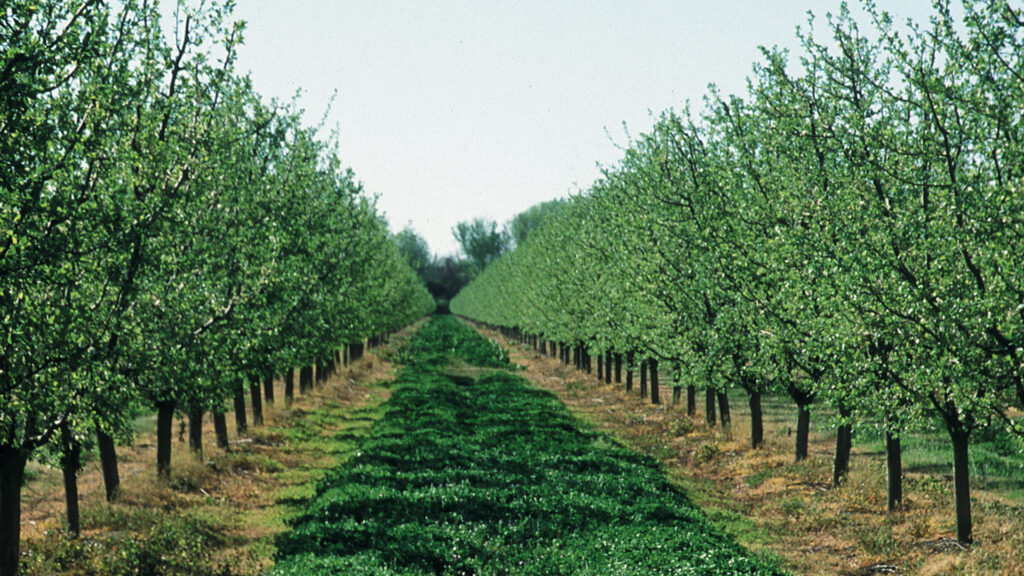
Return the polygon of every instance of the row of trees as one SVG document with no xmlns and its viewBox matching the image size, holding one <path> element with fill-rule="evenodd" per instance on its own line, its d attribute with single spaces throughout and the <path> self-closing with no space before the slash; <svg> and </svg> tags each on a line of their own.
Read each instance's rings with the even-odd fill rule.
<svg viewBox="0 0 1024 576">
<path fill-rule="evenodd" d="M 176 413 L 224 415 L 227 398 L 242 399 L 243 387 L 264 380 L 298 367 L 327 364 L 340 347 L 398 327 L 432 310 L 433 300 L 401 256 L 374 204 L 339 161 L 332 146 L 320 140 L 293 105 L 265 102 L 233 67 L 244 26 L 231 20 L 231 4 L 204 3 L 197 9 L 180 2 L 169 25 L 152 2 L 87 0 L 11 1 L 0 8 L 0 420 L 0 574 L 17 574 L 20 525 L 20 493 L 27 459 L 51 453 L 74 471 L 81 448 L 98 437 L 102 454 L 112 453 L 113 440 L 130 438 L 130 421 L 140 409 L 159 412 L 158 468 L 163 475 L 169 471 L 171 418 Z"/>
<path fill-rule="evenodd" d="M 846 8 L 800 37 L 803 50 L 794 62 L 785 51 L 765 49 L 743 96 L 725 96 L 711 88 L 703 113 L 665 111 L 651 131 L 631 142 L 622 160 L 511 253 L 493 264 L 451 303 L 454 313 L 521 332 L 546 348 L 548 341 L 603 358 L 626 356 L 628 368 L 644 360 L 671 364 L 679 387 L 740 388 L 750 397 L 753 448 L 764 442 L 759 399 L 768 391 L 786 392 L 798 406 L 797 459 L 805 457 L 810 405 L 824 401 L 838 417 L 834 483 L 847 473 L 852 425 L 882 428 L 887 436 L 890 508 L 900 506 L 900 434 L 938 418 L 948 431 L 953 450 L 958 540 L 972 541 L 968 464 L 969 439 L 980 429 L 1005 428 L 1024 438 L 1024 423 L 1015 416 L 1024 405 L 1024 121 L 1024 15 L 1005 1 L 966 1 L 958 21 L 946 2 L 936 2 L 930 25 L 899 27 L 867 2 L 870 25 L 865 33 Z"/>
</svg>

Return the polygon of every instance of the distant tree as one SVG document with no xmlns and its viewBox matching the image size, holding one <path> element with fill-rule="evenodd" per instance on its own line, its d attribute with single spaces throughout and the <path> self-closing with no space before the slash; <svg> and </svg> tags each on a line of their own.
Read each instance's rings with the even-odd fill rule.
<svg viewBox="0 0 1024 576">
<path fill-rule="evenodd" d="M 508 229 L 515 246 L 521 246 L 532 231 L 540 227 L 548 218 L 561 212 L 567 204 L 566 200 L 556 199 L 537 204 L 518 214 L 509 222 Z"/>
<path fill-rule="evenodd" d="M 453 230 L 453 235 L 472 264 L 476 274 L 480 273 L 492 262 L 509 250 L 511 240 L 507 231 L 498 229 L 498 224 L 493 221 L 476 218 L 470 221 L 459 222 Z"/>
<path fill-rule="evenodd" d="M 426 281 L 425 273 L 432 263 L 431 255 L 428 244 L 425 239 L 410 228 L 406 227 L 394 236 L 394 242 L 398 246 L 399 252 L 408 263 L 410 267 Z"/>
</svg>

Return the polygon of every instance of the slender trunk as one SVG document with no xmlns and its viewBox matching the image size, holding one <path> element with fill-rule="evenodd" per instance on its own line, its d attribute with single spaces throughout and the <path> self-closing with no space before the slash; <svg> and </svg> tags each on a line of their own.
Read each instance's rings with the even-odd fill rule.
<svg viewBox="0 0 1024 576">
<path fill-rule="evenodd" d="M 28 451 L 16 448 L 0 447 L 0 574 L 17 576 L 19 572 L 21 513 L 21 492 L 28 455 Z"/>
<path fill-rule="evenodd" d="M 236 426 L 236 435 L 241 436 L 247 432 L 247 427 L 246 408 L 244 396 L 244 386 L 240 381 L 235 387 L 235 391 L 233 397 L 234 410 Z"/>
<path fill-rule="evenodd" d="M 810 417 L 809 405 L 802 404 L 798 406 L 798 418 L 795 449 L 795 460 L 798 462 L 808 458 L 809 421 Z"/>
<path fill-rule="evenodd" d="M 641 359 L 640 366 L 640 393 L 641 399 L 646 399 L 648 395 L 648 383 L 647 378 L 649 370 L 647 359 Z"/>
<path fill-rule="evenodd" d="M 274 373 L 269 371 L 264 376 L 263 382 L 264 392 L 264 400 L 269 404 L 275 404 L 274 383 Z"/>
<path fill-rule="evenodd" d="M 230 449 L 228 432 L 225 413 L 221 412 L 214 412 L 212 416 L 214 425 L 216 442 L 218 447 L 226 451 Z"/>
<path fill-rule="evenodd" d="M 612 367 L 613 361 L 612 354 L 609 350 L 605 355 L 605 377 L 604 381 L 606 384 L 612 382 Z"/>
<path fill-rule="evenodd" d="M 849 470 L 850 457 L 852 446 L 852 424 L 842 424 L 837 428 L 833 472 L 833 486 L 837 487 L 842 484 Z"/>
<path fill-rule="evenodd" d="M 189 445 L 191 450 L 201 459 L 203 454 L 202 437 L 202 424 L 204 412 L 202 408 L 194 408 L 189 411 L 188 417 L 189 419 Z"/>
<path fill-rule="evenodd" d="M 696 413 L 696 388 L 692 385 L 687 385 L 687 415 L 693 417 Z"/>
<path fill-rule="evenodd" d="M 971 512 L 969 473 L 969 430 L 958 423 L 951 425 L 947 423 L 953 446 L 954 458 L 954 491 L 957 526 L 957 538 L 961 543 L 970 544 L 973 540 L 973 534 Z"/>
<path fill-rule="evenodd" d="M 286 405 L 290 406 L 294 398 L 294 393 L 295 373 L 294 368 L 289 368 L 285 374 L 284 383 L 284 392 Z"/>
<path fill-rule="evenodd" d="M 764 441 L 763 414 L 761 400 L 761 394 L 760 390 L 752 388 L 748 390 L 749 398 L 748 396 L 751 418 L 751 440 L 753 449 L 762 448 Z"/>
<path fill-rule="evenodd" d="M 798 417 L 795 450 L 795 460 L 798 462 L 807 458 L 808 454 L 809 425 L 810 415 L 809 407 L 813 403 L 815 396 L 815 392 L 810 392 L 795 385 L 790 385 L 787 390 L 789 395 L 797 405 L 798 409 Z"/>
<path fill-rule="evenodd" d="M 583 348 L 582 352 L 584 369 L 587 374 L 592 374 L 592 357 L 588 349 Z"/>
<path fill-rule="evenodd" d="M 157 427 L 157 471 L 159 476 L 165 479 L 170 477 L 173 419 L 175 406 L 173 402 L 162 402 L 157 405 L 158 414 Z"/>
<path fill-rule="evenodd" d="M 120 491 L 120 483 L 117 456 L 115 445 L 113 437 L 105 432 L 101 429 L 97 427 L 97 442 L 107 502 L 114 502 L 119 497 Z"/>
<path fill-rule="evenodd" d="M 659 380 L 658 367 L 658 361 L 652 358 L 649 363 L 650 369 L 650 388 L 651 404 L 660 404 Z"/>
<path fill-rule="evenodd" d="M 299 385 L 300 393 L 305 394 L 312 387 L 313 373 L 313 369 L 312 365 L 301 367 L 300 374 Z"/>
<path fill-rule="evenodd" d="M 672 396 L 671 407 L 674 408 L 681 402 L 682 395 L 682 391 L 683 387 L 678 385 L 672 385 Z"/>
<path fill-rule="evenodd" d="M 260 392 L 260 384 L 258 379 L 254 377 L 250 382 L 250 396 L 252 408 L 252 418 L 254 426 L 261 426 L 263 423 L 263 419 L 262 402 Z"/>
<path fill-rule="evenodd" d="M 622 354 L 616 353 L 614 356 L 614 383 L 622 383 L 622 369 L 623 359 Z"/>
<path fill-rule="evenodd" d="M 710 387 L 706 389 L 705 399 L 706 401 L 706 423 L 710 426 L 714 426 L 716 423 L 716 404 L 715 406 L 716 398 L 715 391 Z"/>
<path fill-rule="evenodd" d="M 348 344 L 344 344 L 342 348 L 342 353 L 341 351 L 342 359 L 342 366 L 347 368 L 350 363 L 349 357 L 350 353 Z"/>
<path fill-rule="evenodd" d="M 719 409 L 720 422 L 723 429 L 729 429 L 731 422 L 731 413 L 729 403 L 728 394 L 724 391 L 717 392 L 717 397 Z"/>
<path fill-rule="evenodd" d="M 631 391 L 633 386 L 633 376 L 635 356 L 635 352 L 631 350 L 632 351 L 627 352 L 626 364 L 626 373 L 625 390 L 627 393 Z"/>
<path fill-rule="evenodd" d="M 78 538 L 80 534 L 80 524 L 79 497 L 77 475 L 81 465 L 81 443 L 72 437 L 70 427 L 66 421 L 62 426 L 63 451 L 60 462 L 64 481 L 68 533 L 71 539 Z"/>
<path fill-rule="evenodd" d="M 537 341 L 538 346 L 537 351 L 540 355 L 544 356 L 548 355 L 546 353 L 546 342 L 541 338 Z"/>
<path fill-rule="evenodd" d="M 597 358 L 597 377 L 598 381 L 603 380 L 604 370 L 604 361 L 603 354 L 599 354 Z"/>
<path fill-rule="evenodd" d="M 902 498 L 903 494 L 902 483 L 901 443 L 900 438 L 887 430 L 886 435 L 887 495 L 888 499 L 887 511 L 891 512 L 895 512 L 902 508 Z"/>
</svg>

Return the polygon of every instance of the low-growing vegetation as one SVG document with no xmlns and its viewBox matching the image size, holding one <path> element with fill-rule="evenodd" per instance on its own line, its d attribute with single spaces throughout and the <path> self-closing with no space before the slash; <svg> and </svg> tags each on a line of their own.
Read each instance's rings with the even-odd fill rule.
<svg viewBox="0 0 1024 576">
<path fill-rule="evenodd" d="M 530 387 L 524 379 L 507 371 L 492 371 L 471 376 L 444 371 L 450 358 L 486 366 L 507 364 L 507 354 L 450 317 L 439 317 L 422 329 L 402 353 L 410 364 L 399 375 L 383 414 L 354 458 L 326 477 L 305 511 L 292 521 L 293 530 L 278 539 L 279 561 L 274 576 L 332 574 L 574 574 L 781 574 L 772 564 L 754 557 L 714 527 L 666 477 L 656 461 L 626 449 L 602 434 L 581 427 L 553 394 Z"/>
</svg>

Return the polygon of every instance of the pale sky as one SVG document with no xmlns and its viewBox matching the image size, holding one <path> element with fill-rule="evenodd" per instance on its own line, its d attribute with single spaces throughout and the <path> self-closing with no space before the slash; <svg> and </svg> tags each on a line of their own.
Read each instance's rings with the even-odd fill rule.
<svg viewBox="0 0 1024 576">
<path fill-rule="evenodd" d="M 409 224 L 441 256 L 458 252 L 450 231 L 457 222 L 481 216 L 502 223 L 534 204 L 586 189 L 601 174 L 598 165 L 615 165 L 628 141 L 623 123 L 633 135 L 648 131 L 659 113 L 670 108 L 681 109 L 689 99 L 696 110 L 713 82 L 724 92 L 742 94 L 753 63 L 760 60 L 759 46 L 796 46 L 796 26 L 806 27 L 808 9 L 824 21 L 825 12 L 838 10 L 839 0 L 513 1 L 239 0 L 235 16 L 248 22 L 245 45 L 240 52 L 239 73 L 250 72 L 257 91 L 266 98 L 290 99 L 300 88 L 308 125 L 317 124 L 324 115 L 331 95 L 337 94 L 326 120 L 326 130 L 338 129 L 341 158 L 371 195 L 377 195 L 394 232 Z M 878 0 L 879 6 L 900 17 L 926 18 L 930 11 L 928 0 Z"/>
</svg>

